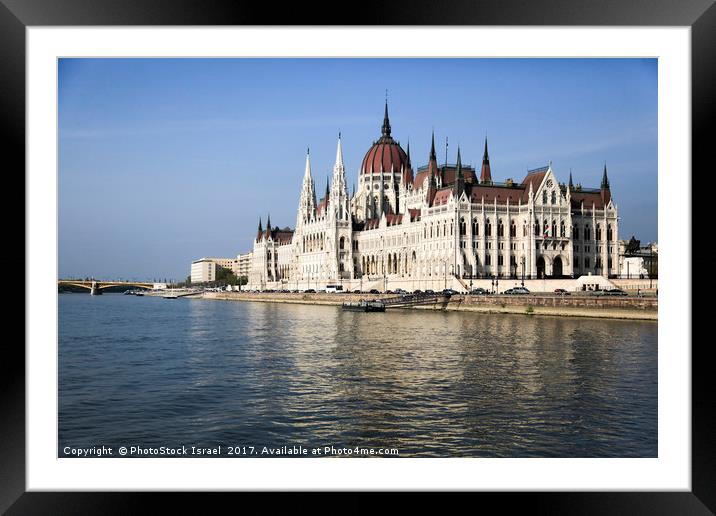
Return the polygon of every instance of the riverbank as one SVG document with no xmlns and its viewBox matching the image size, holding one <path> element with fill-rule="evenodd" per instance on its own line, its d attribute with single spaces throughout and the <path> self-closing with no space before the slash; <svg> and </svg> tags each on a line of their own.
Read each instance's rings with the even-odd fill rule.
<svg viewBox="0 0 716 516">
<path fill-rule="evenodd" d="M 450 300 L 428 305 L 410 307 L 409 309 L 436 310 L 488 313 L 560 316 L 565 317 L 582 317 L 616 319 L 649 320 L 658 321 L 658 298 L 569 296 L 529 294 L 524 296 L 494 295 L 485 296 L 455 295 Z M 377 299 L 395 297 L 388 294 L 336 294 L 314 293 L 255 293 L 233 292 L 205 292 L 201 298 L 219 300 L 268 302 L 277 303 L 331 305 L 339 306 L 346 301 L 358 301 L 362 299 Z"/>
</svg>

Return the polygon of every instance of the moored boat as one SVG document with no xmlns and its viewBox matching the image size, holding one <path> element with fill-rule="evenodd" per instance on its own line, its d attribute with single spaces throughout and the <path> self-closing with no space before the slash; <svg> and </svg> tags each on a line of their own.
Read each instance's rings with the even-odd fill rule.
<svg viewBox="0 0 716 516">
<path fill-rule="evenodd" d="M 362 301 L 358 302 L 344 302 L 342 305 L 342 309 L 348 311 L 371 312 L 385 312 L 385 306 L 383 302 L 377 301 Z"/>
</svg>

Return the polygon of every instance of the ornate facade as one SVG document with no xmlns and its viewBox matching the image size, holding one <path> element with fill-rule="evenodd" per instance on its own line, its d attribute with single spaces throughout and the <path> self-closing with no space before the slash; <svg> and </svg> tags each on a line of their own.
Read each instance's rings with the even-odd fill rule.
<svg viewBox="0 0 716 516">
<path fill-rule="evenodd" d="M 521 183 L 507 178 L 504 183 L 493 182 L 486 140 L 480 171 L 463 165 L 458 147 L 456 164 L 437 165 L 434 136 L 427 165 L 413 169 L 409 146 L 406 152 L 392 136 L 386 103 L 381 135 L 364 156 L 359 172 L 357 190 L 350 197 L 347 186 L 340 134 L 331 182 L 322 198 L 318 201 L 308 153 L 294 230 L 274 228 L 268 219 L 265 231 L 260 223 L 253 250 L 249 287 L 284 289 L 324 288 L 328 284 L 342 284 L 348 289 L 389 288 L 421 289 L 450 287 L 460 291 L 468 288 L 467 281 L 488 278 L 569 278 L 588 275 L 618 276 L 618 210 L 613 201 L 605 165 L 600 189 L 588 189 L 573 185 L 571 171 L 567 185 L 558 181 L 550 165 L 529 171 Z"/>
</svg>

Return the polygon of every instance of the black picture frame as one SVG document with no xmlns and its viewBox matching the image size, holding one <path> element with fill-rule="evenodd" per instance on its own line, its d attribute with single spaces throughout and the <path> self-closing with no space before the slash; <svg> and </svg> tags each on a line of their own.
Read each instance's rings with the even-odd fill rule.
<svg viewBox="0 0 716 516">
<path fill-rule="evenodd" d="M 482 1 L 454 0 L 448 4 L 423 2 L 418 4 L 404 0 L 379 3 L 365 2 L 336 18 L 330 20 L 326 13 L 337 13 L 335 5 L 305 4 L 299 9 L 283 9 L 272 3 L 207 2 L 199 0 L 0 0 L 0 110 L 4 136 L 0 145 L 3 151 L 5 174 L 19 180 L 21 191 L 25 191 L 19 170 L 25 170 L 25 31 L 28 26 L 197 25 L 374 25 L 427 25 L 686 26 L 691 27 L 692 119 L 692 170 L 710 169 L 707 159 L 710 155 L 709 127 L 716 118 L 716 7 L 713 0 L 594 1 L 584 0 L 504 0 Z M 716 458 L 712 437 L 715 433 L 707 346 L 692 346 L 692 490 L 688 492 L 645 492 L 482 494 L 508 507 L 516 502 L 529 504 L 531 512 L 555 514 L 564 513 L 605 514 L 712 514 L 716 509 Z M 25 492 L 25 350 L 19 341 L 5 340 L 0 361 L 0 510 L 9 514 L 55 514 L 134 513 L 147 511 L 149 494 L 115 493 L 53 493 Z M 355 512 L 371 507 L 354 493 L 342 512 Z M 175 496 L 186 513 L 192 506 L 185 495 Z M 202 512 L 208 512 L 205 498 L 198 502 Z M 672 345 L 691 345 L 689 334 L 684 341 Z M 162 500 L 166 504 L 168 496 L 159 494 Z M 223 504 L 223 496 L 212 501 Z"/>
</svg>

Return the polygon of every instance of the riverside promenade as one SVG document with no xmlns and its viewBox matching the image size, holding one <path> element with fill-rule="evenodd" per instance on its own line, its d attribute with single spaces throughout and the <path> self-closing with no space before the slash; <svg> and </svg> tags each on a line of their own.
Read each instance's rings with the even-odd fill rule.
<svg viewBox="0 0 716 516">
<path fill-rule="evenodd" d="M 654 297 L 610 297 L 585 295 L 530 294 L 526 295 L 454 295 L 446 302 L 438 302 L 434 304 L 410 307 L 404 309 L 441 310 L 488 313 L 536 315 L 644 320 L 658 321 L 658 299 Z M 395 297 L 395 294 L 337 293 L 271 293 L 233 292 L 206 292 L 202 295 L 203 299 L 301 304 L 332 305 L 340 306 L 343 302 L 350 301 L 356 302 L 365 299 L 379 299 Z"/>
</svg>

